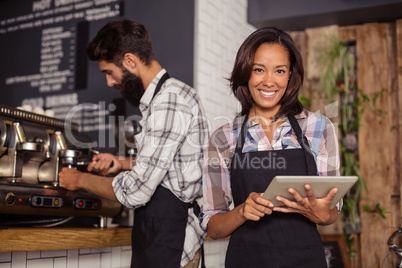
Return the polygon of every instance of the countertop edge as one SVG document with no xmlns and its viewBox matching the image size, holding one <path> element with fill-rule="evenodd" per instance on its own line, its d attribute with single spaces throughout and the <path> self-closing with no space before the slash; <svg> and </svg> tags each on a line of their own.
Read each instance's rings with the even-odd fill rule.
<svg viewBox="0 0 402 268">
<path fill-rule="evenodd" d="M 101 248 L 106 247 L 131 246 L 131 228 L 127 227 L 121 227 L 117 228 L 18 228 L 0 229 L 0 252 L 19 251 L 55 250 L 68 249 Z"/>
</svg>

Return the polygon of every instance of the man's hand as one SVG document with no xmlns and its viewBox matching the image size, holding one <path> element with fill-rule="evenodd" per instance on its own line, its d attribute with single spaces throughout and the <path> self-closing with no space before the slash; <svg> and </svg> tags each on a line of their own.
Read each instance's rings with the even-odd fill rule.
<svg viewBox="0 0 402 268">
<path fill-rule="evenodd" d="M 92 161 L 89 165 L 88 164 L 87 170 L 91 172 L 92 171 L 96 172 L 100 175 L 105 176 L 109 174 L 111 174 L 119 172 L 122 168 L 122 164 L 119 159 L 119 156 L 117 156 L 107 153 L 100 153 L 102 154 L 94 155 Z"/>
<path fill-rule="evenodd" d="M 287 213 L 299 213 L 303 215 L 309 219 L 313 222 L 317 224 L 324 225 L 331 224 L 336 221 L 337 217 L 337 212 L 336 208 L 330 209 L 330 205 L 336 194 L 338 188 L 334 188 L 329 191 L 326 197 L 320 198 L 316 198 L 312 189 L 310 185 L 306 184 L 305 186 L 306 196 L 304 199 L 295 189 L 291 188 L 288 189 L 289 193 L 292 194 L 295 201 L 291 201 L 285 198 L 278 196 L 276 199 L 284 204 L 287 207 L 276 207 L 272 210 Z"/>
<path fill-rule="evenodd" d="M 108 198 L 112 200 L 117 200 L 113 190 L 112 184 L 113 178 L 106 177 L 94 175 L 89 173 L 81 172 L 75 169 L 63 168 L 59 174 L 59 180 L 60 186 L 69 190 L 76 190 L 81 189 L 92 193 L 96 195 Z"/>
<path fill-rule="evenodd" d="M 82 188 L 81 183 L 81 179 L 84 177 L 84 173 L 81 172 L 75 169 L 71 169 L 64 167 L 59 174 L 59 186 L 60 186 L 69 190 L 77 190 Z"/>
</svg>

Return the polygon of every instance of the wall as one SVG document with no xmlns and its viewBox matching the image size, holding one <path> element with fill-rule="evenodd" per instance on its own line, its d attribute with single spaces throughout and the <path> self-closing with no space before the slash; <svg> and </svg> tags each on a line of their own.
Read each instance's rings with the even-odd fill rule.
<svg viewBox="0 0 402 268">
<path fill-rule="evenodd" d="M 341 26 L 334 25 L 307 29 L 303 31 L 291 33 L 302 52 L 305 63 L 305 82 L 302 95 L 312 100 L 310 110 L 320 112 L 327 115 L 331 120 L 337 121 L 337 113 L 328 116 L 328 102 L 323 94 L 319 82 L 322 67 L 319 58 L 322 53 L 329 43 L 329 36 L 337 36 L 342 40 L 356 44 L 357 87 L 369 98 L 370 103 L 364 103 L 364 111 L 360 116 L 358 135 L 358 146 L 360 167 L 359 171 L 365 181 L 367 187 L 363 194 L 360 204 L 360 218 L 361 230 L 359 234 L 355 234 L 354 247 L 357 251 L 353 261 L 348 260 L 348 248 L 342 237 L 343 222 L 340 216 L 337 223 L 329 226 L 320 227 L 321 234 L 338 234 L 340 244 L 345 267 L 395 267 L 398 259 L 394 253 L 390 253 L 386 242 L 390 235 L 401 226 L 402 215 L 401 210 L 401 131 L 402 113 L 401 98 L 402 94 L 401 77 L 401 67 L 402 20 L 388 23 L 372 23 L 350 26 Z M 384 219 L 374 208 L 378 205 L 386 211 Z M 364 209 L 365 204 L 376 213 L 370 212 Z M 400 241 L 395 243 L 400 247 Z"/>
<path fill-rule="evenodd" d="M 45 251 L 13 252 L 0 252 L 0 268 L 75 268 L 79 267 L 94 268 L 126 268 L 130 267 L 131 255 L 131 247 L 115 247 L 113 248 L 85 249 Z"/>
<path fill-rule="evenodd" d="M 398 81 L 401 77 L 402 71 L 398 66 L 398 59 L 402 52 L 397 45 L 402 41 L 401 36 L 396 33 L 401 31 L 401 20 L 391 23 L 374 23 L 356 26 L 356 39 L 358 88 L 362 89 L 365 94 L 372 97 L 382 90 L 385 91 L 372 106 L 373 111 L 381 111 L 379 115 L 369 111 L 362 114 L 360 123 L 359 136 L 360 171 L 367 184 L 367 191 L 361 205 L 367 205 L 373 208 L 378 204 L 386 211 L 386 219 L 382 218 L 378 213 L 361 213 L 361 220 L 362 231 L 361 236 L 361 263 L 363 268 L 371 265 L 379 267 L 387 263 L 391 268 L 395 263 L 391 265 L 391 260 L 396 258 L 393 252 L 389 257 L 387 245 L 382 244 L 401 224 L 402 215 L 400 206 L 401 202 L 401 143 L 400 139 L 402 110 L 400 97 L 402 90 Z M 396 244 L 400 247 L 400 242 Z"/>
</svg>

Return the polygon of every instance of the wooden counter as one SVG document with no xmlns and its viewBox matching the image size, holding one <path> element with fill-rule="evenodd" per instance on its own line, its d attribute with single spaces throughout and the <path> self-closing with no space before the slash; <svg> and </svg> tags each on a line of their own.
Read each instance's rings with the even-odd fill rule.
<svg viewBox="0 0 402 268">
<path fill-rule="evenodd" d="M 103 247 L 130 246 L 131 244 L 131 228 L 47 228 L 11 228 L 7 229 L 0 229 L 0 252 L 19 251 L 55 250 L 66 249 L 102 248 Z"/>
</svg>

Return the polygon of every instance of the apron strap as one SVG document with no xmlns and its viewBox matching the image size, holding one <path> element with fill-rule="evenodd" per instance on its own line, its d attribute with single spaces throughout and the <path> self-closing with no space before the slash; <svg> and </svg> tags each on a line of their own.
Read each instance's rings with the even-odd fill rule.
<svg viewBox="0 0 402 268">
<path fill-rule="evenodd" d="M 244 147 L 245 138 L 247 135 L 247 125 L 249 113 L 247 113 L 243 122 L 241 130 L 239 133 L 239 134 L 236 145 L 236 152 L 241 153 L 242 151 L 243 145 Z"/>
<path fill-rule="evenodd" d="M 166 80 L 170 78 L 169 74 L 166 72 L 161 78 L 158 83 L 155 89 L 152 99 L 156 96 L 157 92 L 158 94 L 159 92 L 161 88 L 161 87 Z"/>
<path fill-rule="evenodd" d="M 194 213 L 198 218 L 200 214 L 200 207 L 195 199 L 192 204 L 191 202 L 189 205 L 189 208 L 193 208 L 194 212 Z M 205 263 L 205 257 L 204 248 L 204 244 L 201 245 L 200 260 L 200 268 L 206 268 Z"/>
</svg>

